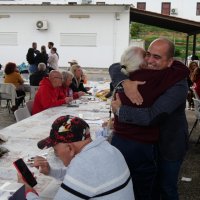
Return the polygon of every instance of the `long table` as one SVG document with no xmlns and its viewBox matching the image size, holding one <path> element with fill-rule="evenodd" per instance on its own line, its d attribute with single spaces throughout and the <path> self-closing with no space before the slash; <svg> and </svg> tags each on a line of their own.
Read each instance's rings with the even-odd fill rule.
<svg viewBox="0 0 200 200">
<path fill-rule="evenodd" d="M 51 125 L 55 119 L 61 116 L 68 115 L 78 116 L 82 118 L 87 121 L 90 126 L 91 133 L 93 138 L 95 137 L 95 131 L 101 127 L 103 121 L 108 120 L 109 116 L 109 112 L 110 104 L 101 101 L 94 97 L 90 96 L 86 96 L 81 100 L 75 100 L 79 107 L 69 107 L 65 105 L 63 106 L 50 108 L 39 113 L 7 127 L 1 130 L 0 129 L 0 134 L 8 140 L 0 146 L 6 147 L 9 151 L 9 153 L 4 155 L 0 160 L 0 186 L 7 181 L 13 182 L 17 181 L 16 171 L 12 163 L 19 158 L 23 158 L 26 160 L 31 157 L 42 154 L 47 153 L 47 158 L 51 165 L 58 167 L 62 167 L 63 165 L 61 161 L 56 157 L 54 155 L 52 148 L 45 150 L 40 150 L 37 146 L 37 142 L 42 139 L 49 136 Z M 38 184 L 36 187 L 36 189 L 40 194 L 42 198 L 46 200 L 51 199 L 55 195 L 56 191 L 59 186 L 60 182 L 56 181 L 51 178 L 38 173 L 38 172 L 35 168 L 31 168 L 32 171 L 36 173 Z"/>
</svg>

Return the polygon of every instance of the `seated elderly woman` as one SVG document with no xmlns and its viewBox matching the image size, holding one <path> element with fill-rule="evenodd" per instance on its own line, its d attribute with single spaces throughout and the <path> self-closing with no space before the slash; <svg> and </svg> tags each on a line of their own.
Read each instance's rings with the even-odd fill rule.
<svg viewBox="0 0 200 200">
<path fill-rule="evenodd" d="M 72 80 L 74 76 L 71 72 L 67 71 L 63 71 L 62 74 L 62 87 L 61 85 L 60 90 L 61 96 L 72 98 L 71 100 L 76 99 L 77 99 L 85 94 L 85 93 L 81 91 L 76 92 L 72 92 L 74 91 L 69 87 L 71 85 L 72 81 Z"/>
<path fill-rule="evenodd" d="M 75 64 L 71 66 L 70 70 L 74 76 L 72 80 L 72 82 L 70 86 L 70 88 L 74 91 L 72 92 L 77 92 L 82 91 L 86 93 L 88 93 L 87 89 L 85 88 L 83 84 L 82 75 L 83 73 L 81 68 L 80 65 L 76 64 Z"/>
<path fill-rule="evenodd" d="M 44 78 L 42 77 L 48 77 L 48 75 L 46 71 L 46 64 L 44 63 L 39 63 L 38 66 L 38 71 L 37 71 L 32 74 L 31 73 L 29 80 L 30 78 L 30 85 L 33 86 L 39 86 L 40 81 Z"/>
<path fill-rule="evenodd" d="M 16 99 L 16 105 L 11 108 L 11 109 L 13 112 L 18 109 L 19 105 L 24 101 L 25 92 L 23 90 L 23 86 L 22 88 L 24 81 L 21 76 L 19 72 L 17 71 L 17 67 L 15 63 L 10 62 L 6 64 L 4 72 L 5 72 L 5 76 L 4 83 L 11 83 L 15 85 L 16 87 L 16 92 L 18 97 L 23 96 L 20 98 Z"/>
</svg>

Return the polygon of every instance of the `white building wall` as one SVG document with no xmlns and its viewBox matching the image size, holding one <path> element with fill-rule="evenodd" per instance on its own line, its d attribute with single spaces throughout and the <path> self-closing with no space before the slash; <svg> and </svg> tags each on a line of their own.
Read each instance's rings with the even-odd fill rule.
<svg viewBox="0 0 200 200">
<path fill-rule="evenodd" d="M 178 14 L 177 15 L 173 15 L 182 18 L 188 19 L 196 21 L 200 21 L 200 16 L 197 16 L 196 13 L 196 7 L 198 0 L 16 0 L 16 2 L 24 2 L 28 3 L 35 2 L 35 3 L 42 2 L 50 2 L 53 4 L 57 3 L 57 2 L 66 4 L 69 2 L 76 2 L 79 4 L 86 1 L 92 2 L 89 4 L 95 4 L 98 2 L 104 2 L 107 4 L 131 4 L 135 7 L 137 7 L 137 2 L 146 2 L 146 10 L 149 11 L 160 13 L 161 13 L 161 6 L 162 2 L 171 2 L 171 8 L 177 8 L 178 12 Z"/>
<path fill-rule="evenodd" d="M 161 6 L 163 2 L 171 3 L 171 8 L 176 8 L 178 12 L 178 14 L 176 15 L 171 15 L 173 16 L 182 18 L 196 21 L 200 21 L 200 15 L 196 15 L 196 10 L 197 2 L 200 3 L 200 1 L 196 0 L 120 0 L 122 1 L 116 0 L 106 0 L 105 2 L 109 4 L 111 3 L 122 4 L 132 4 L 136 9 L 137 7 L 137 2 L 146 2 L 146 10 L 158 13 L 161 13 Z M 92 1 L 95 3 L 99 1 L 97 0 Z M 80 4 L 81 0 L 79 2 Z"/>
<path fill-rule="evenodd" d="M 31 47 L 32 42 L 38 42 L 38 49 L 40 49 L 41 45 L 47 45 L 48 41 L 53 41 L 58 51 L 60 57 L 59 62 L 59 66 L 67 66 L 69 60 L 74 59 L 78 60 L 81 66 L 86 67 L 106 68 L 114 62 L 118 62 L 123 51 L 129 45 L 129 11 L 123 6 L 80 6 L 37 6 L 18 6 L 11 5 L 9 6 L 0 6 L 0 15 L 9 15 L 9 18 L 0 18 L 0 42 L 1 40 L 1 34 L 5 32 L 8 36 L 11 33 L 16 33 L 17 37 L 17 44 L 11 45 L 0 45 L 0 63 L 4 64 L 10 61 L 16 62 L 18 65 L 26 60 L 27 49 Z M 96 34 L 96 46 L 62 46 L 60 35 L 61 33 L 82 34 Z M 48 30 L 36 30 L 36 22 L 39 20 L 48 20 Z M 89 15 L 89 18 L 70 18 L 70 15 Z"/>
<path fill-rule="evenodd" d="M 166 0 L 158 0 L 154 1 L 150 0 L 144 0 L 146 1 L 141 0 L 141 1 L 130 1 L 130 3 L 133 2 L 132 3 L 136 8 L 137 6 L 137 2 L 146 2 L 146 10 L 149 11 L 160 13 L 161 13 L 161 7 L 162 3 L 166 2 L 169 3 L 171 2 L 171 8 L 176 8 L 178 12 L 178 14 L 176 15 L 171 15 L 173 16 L 182 18 L 196 21 L 200 21 L 200 16 L 197 16 L 196 14 L 196 10 L 197 2 L 200 2 L 200 1 L 194 0 L 189 0 L 191 1 L 185 0 L 170 0 L 172 1 Z M 126 0 L 125 2 L 127 2 Z"/>
</svg>

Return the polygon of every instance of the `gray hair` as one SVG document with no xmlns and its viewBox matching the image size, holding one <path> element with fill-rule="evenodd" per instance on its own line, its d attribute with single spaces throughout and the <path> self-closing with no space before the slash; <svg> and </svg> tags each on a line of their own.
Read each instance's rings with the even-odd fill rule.
<svg viewBox="0 0 200 200">
<path fill-rule="evenodd" d="M 46 64 L 44 63 L 39 63 L 38 66 L 38 70 L 41 71 L 45 71 L 46 69 Z"/>
<path fill-rule="evenodd" d="M 131 72 L 135 70 L 139 69 L 139 67 L 143 62 L 145 53 L 144 49 L 143 49 L 139 47 L 133 46 L 129 46 L 124 52 L 121 57 L 121 61 L 120 63 L 122 67 L 122 72 L 127 75 Z"/>
<path fill-rule="evenodd" d="M 66 80 L 70 78 L 73 78 L 75 76 L 71 73 L 73 72 L 68 71 L 64 71 L 60 74 L 62 74 L 62 80 L 64 87 L 66 84 Z"/>
</svg>

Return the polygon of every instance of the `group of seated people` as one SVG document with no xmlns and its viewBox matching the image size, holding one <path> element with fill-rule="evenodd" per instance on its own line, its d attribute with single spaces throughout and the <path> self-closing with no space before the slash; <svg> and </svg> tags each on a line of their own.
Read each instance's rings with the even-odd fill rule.
<svg viewBox="0 0 200 200">
<path fill-rule="evenodd" d="M 57 70 L 53 70 L 48 74 L 46 68 L 46 63 L 38 63 L 38 71 L 31 74 L 29 78 L 30 80 L 30 86 L 39 86 L 38 92 L 36 94 L 33 107 L 32 114 L 35 114 L 41 111 L 51 107 L 70 103 L 74 99 L 76 99 L 82 96 L 86 93 L 88 93 L 88 88 L 84 88 L 84 82 L 83 78 L 85 78 L 82 68 L 77 64 L 72 64 L 69 71 L 65 71 L 61 72 Z M 16 64 L 10 62 L 5 65 L 5 76 L 4 83 L 11 83 L 15 85 L 16 89 L 17 96 L 25 95 L 25 92 L 23 86 L 24 81 L 17 68 Z M 16 100 L 16 104 L 11 109 L 13 112 L 19 108 L 20 104 L 24 101 L 24 97 Z"/>
<path fill-rule="evenodd" d="M 35 96 L 33 107 L 32 114 L 35 114 L 44 110 L 51 107 L 63 105 L 61 104 L 68 104 L 74 99 L 76 99 L 82 96 L 86 93 L 88 93 L 88 91 L 84 86 L 82 78 L 82 68 L 77 64 L 75 64 L 71 66 L 70 71 L 63 71 L 62 73 L 56 70 L 53 70 L 49 73 L 48 77 L 44 77 L 40 82 L 39 84 L 39 88 Z M 34 74 L 30 77 L 30 78 L 34 76 Z"/>
</svg>

